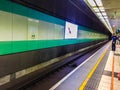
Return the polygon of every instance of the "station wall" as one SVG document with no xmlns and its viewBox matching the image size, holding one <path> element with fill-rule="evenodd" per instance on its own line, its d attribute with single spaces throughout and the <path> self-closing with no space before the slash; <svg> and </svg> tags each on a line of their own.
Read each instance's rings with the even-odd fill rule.
<svg viewBox="0 0 120 90">
<path fill-rule="evenodd" d="M 9 1 L 11 0 L 0 0 L 0 72 L 0 86 L 6 84 L 5 88 L 16 84 L 15 79 L 18 83 L 19 82 L 16 77 L 20 76 L 21 77 L 27 75 L 32 72 L 34 74 L 33 70 L 34 71 L 39 70 L 39 67 L 41 67 L 41 63 L 48 62 L 55 58 L 55 60 L 59 60 L 60 61 L 58 58 L 67 54 L 76 52 L 78 50 L 98 43 L 108 39 L 108 36 L 104 34 L 99 33 L 94 30 L 84 26 L 78 25 L 78 35 L 77 39 L 66 39 L 64 38 L 65 30 L 65 22 L 67 22 L 63 20 L 37 11 L 23 6 L 12 2 Z M 7 85 L 8 81 L 10 85 Z"/>
<path fill-rule="evenodd" d="M 78 38 L 73 40 L 74 39 L 64 39 L 64 33 L 65 25 L 65 21 L 60 19 L 43 13 L 17 4 L 13 3 L 9 1 L 1 0 L 0 7 L 0 47 L 0 55 L 10 54 L 15 53 L 33 50 L 35 50 L 52 47 L 66 45 L 79 43 L 97 40 L 107 39 L 107 36 L 103 34 L 101 34 L 89 28 L 82 26 L 79 25 L 78 32 Z"/>
</svg>

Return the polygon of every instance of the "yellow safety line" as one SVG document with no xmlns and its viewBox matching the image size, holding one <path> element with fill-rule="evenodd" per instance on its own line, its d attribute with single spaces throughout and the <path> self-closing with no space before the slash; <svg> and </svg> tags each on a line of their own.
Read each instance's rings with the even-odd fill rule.
<svg viewBox="0 0 120 90">
<path fill-rule="evenodd" d="M 100 57 L 95 65 L 89 73 L 84 81 L 79 88 L 79 90 L 84 90 L 85 87 L 88 82 L 88 81 L 91 77 L 94 72 L 98 66 L 99 64 L 100 63 L 107 52 L 108 48 L 107 48 Z"/>
</svg>

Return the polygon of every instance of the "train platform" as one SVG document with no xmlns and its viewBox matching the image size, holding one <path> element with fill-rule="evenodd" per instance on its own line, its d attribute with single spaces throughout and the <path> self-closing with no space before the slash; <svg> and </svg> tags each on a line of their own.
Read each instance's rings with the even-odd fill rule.
<svg viewBox="0 0 120 90">
<path fill-rule="evenodd" d="M 117 77 L 118 72 L 120 72 L 120 46 L 118 45 L 117 44 L 116 51 L 111 51 L 111 42 L 109 42 L 101 48 L 77 67 L 71 72 L 67 75 L 61 80 L 49 89 L 50 90 L 119 90 L 120 86 L 120 82 Z"/>
<path fill-rule="evenodd" d="M 116 47 L 116 51 L 115 52 L 111 51 L 110 51 L 108 59 L 106 65 L 104 69 L 104 73 L 103 74 L 99 85 L 98 90 L 119 90 L 120 88 L 120 79 L 119 81 L 117 75 L 120 71 L 120 45 L 117 45 Z"/>
</svg>

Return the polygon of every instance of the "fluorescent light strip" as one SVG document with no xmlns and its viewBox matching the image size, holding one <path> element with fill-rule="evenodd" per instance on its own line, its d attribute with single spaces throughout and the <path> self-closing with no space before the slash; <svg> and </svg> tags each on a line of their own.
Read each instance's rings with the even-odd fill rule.
<svg viewBox="0 0 120 90">
<path fill-rule="evenodd" d="M 95 13 L 100 17 L 102 17 L 102 15 L 99 11 L 98 13 Z"/>
<path fill-rule="evenodd" d="M 99 12 L 99 9 L 96 7 L 92 9 L 96 12 Z"/>
<path fill-rule="evenodd" d="M 101 21 L 105 21 L 103 17 L 99 19 L 101 19 Z"/>
<path fill-rule="evenodd" d="M 107 16 L 106 12 L 102 12 L 103 17 L 104 16 Z"/>
<path fill-rule="evenodd" d="M 95 2 L 96 2 L 98 6 L 103 6 L 102 1 L 100 0 L 95 0 Z"/>
<path fill-rule="evenodd" d="M 106 19 L 109 17 L 105 16 L 103 17 Z"/>
<path fill-rule="evenodd" d="M 111 26 L 108 19 L 107 15 L 103 6 L 103 4 L 101 0 L 86 0 L 89 4 L 90 6 L 97 15 L 99 18 L 103 23 L 109 30 L 112 34 L 113 32 Z M 96 4 L 97 4 L 97 5 L 96 6 Z"/>
<path fill-rule="evenodd" d="M 105 12 L 105 11 L 104 7 L 99 7 L 99 8 L 101 12 Z"/>
<path fill-rule="evenodd" d="M 92 5 L 92 7 L 96 6 L 95 2 L 92 0 L 87 0 L 91 7 Z"/>
</svg>

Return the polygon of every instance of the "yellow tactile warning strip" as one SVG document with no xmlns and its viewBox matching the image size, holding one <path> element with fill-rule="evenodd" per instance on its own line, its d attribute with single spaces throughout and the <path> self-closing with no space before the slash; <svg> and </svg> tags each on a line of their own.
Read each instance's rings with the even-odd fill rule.
<svg viewBox="0 0 120 90">
<path fill-rule="evenodd" d="M 91 77 L 96 69 L 103 58 L 107 52 L 108 50 L 108 46 L 107 48 L 99 58 L 97 62 L 90 72 L 87 76 L 86 78 L 79 88 L 79 90 L 84 90 L 85 87 L 88 82 L 88 81 Z"/>
<path fill-rule="evenodd" d="M 116 45 L 116 50 L 114 56 L 114 72 L 115 72 L 119 73 L 120 71 L 120 45 Z M 120 90 L 120 79 L 119 81 L 117 77 L 114 77 L 114 90 Z"/>
</svg>

